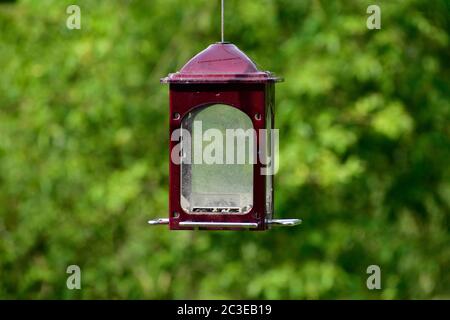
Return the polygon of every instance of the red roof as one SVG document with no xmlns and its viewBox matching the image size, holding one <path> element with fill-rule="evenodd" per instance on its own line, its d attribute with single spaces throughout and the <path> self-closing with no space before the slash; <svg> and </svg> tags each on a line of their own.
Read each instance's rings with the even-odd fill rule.
<svg viewBox="0 0 450 320">
<path fill-rule="evenodd" d="M 207 48 L 198 54 L 185 64 L 183 68 L 178 72 L 170 74 L 165 78 L 161 79 L 162 83 L 216 83 L 239 82 L 258 82 L 279 81 L 280 79 L 276 77 L 271 73 L 266 71 L 260 71 L 252 60 L 236 46 L 230 43 L 217 43 L 211 45 Z"/>
</svg>

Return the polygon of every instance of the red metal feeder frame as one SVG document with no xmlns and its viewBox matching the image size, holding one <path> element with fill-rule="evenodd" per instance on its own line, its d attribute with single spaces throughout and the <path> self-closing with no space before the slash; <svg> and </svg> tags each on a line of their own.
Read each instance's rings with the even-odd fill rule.
<svg viewBox="0 0 450 320">
<path fill-rule="evenodd" d="M 253 127 L 257 132 L 261 129 L 273 129 L 274 119 L 274 92 L 275 82 L 281 81 L 270 72 L 260 71 L 248 56 L 231 43 L 220 42 L 213 44 L 190 60 L 179 72 L 171 74 L 165 78 L 161 79 L 161 83 L 170 83 L 170 138 L 175 130 L 180 129 L 184 117 L 198 108 L 218 104 L 228 105 L 242 111 L 251 119 Z M 299 219 L 273 219 L 273 181 L 268 186 L 266 179 L 273 179 L 271 175 L 262 175 L 261 170 L 264 166 L 258 156 L 257 160 L 253 166 L 253 205 L 249 211 L 241 214 L 227 214 L 204 212 L 187 212 L 181 206 L 181 165 L 170 161 L 169 219 L 158 219 L 149 221 L 150 225 L 169 224 L 171 230 L 189 230 L 196 229 L 229 230 L 247 229 L 252 230 L 266 230 L 272 225 L 280 225 L 291 226 L 301 223 Z M 259 141 L 260 137 L 256 136 L 257 154 L 261 152 L 260 148 L 265 148 L 266 141 Z M 178 142 L 171 140 L 169 154 Z M 265 197 L 269 191 L 271 196 Z M 266 202 L 268 197 L 271 203 Z"/>
</svg>

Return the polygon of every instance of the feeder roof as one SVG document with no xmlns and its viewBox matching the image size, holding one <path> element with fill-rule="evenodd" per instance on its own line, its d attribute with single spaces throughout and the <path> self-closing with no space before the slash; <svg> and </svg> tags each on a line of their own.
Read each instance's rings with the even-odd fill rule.
<svg viewBox="0 0 450 320">
<path fill-rule="evenodd" d="M 179 72 L 169 74 L 166 78 L 160 80 L 164 83 L 219 83 L 242 82 L 250 83 L 259 82 L 276 82 L 282 80 L 268 71 L 260 71 L 252 60 L 233 43 L 214 43 L 188 61 Z"/>
</svg>

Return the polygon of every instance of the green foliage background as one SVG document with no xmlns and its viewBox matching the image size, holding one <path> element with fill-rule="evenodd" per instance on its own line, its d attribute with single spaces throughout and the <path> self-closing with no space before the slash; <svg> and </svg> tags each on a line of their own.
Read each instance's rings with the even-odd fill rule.
<svg viewBox="0 0 450 320">
<path fill-rule="evenodd" d="M 284 298 L 288 299 L 345 298 L 450 298 L 450 263 L 449 210 L 450 204 L 449 1 L 402 0 L 376 1 L 382 8 L 382 30 L 366 29 L 367 8 L 373 1 L 226 0 L 226 38 L 233 41 L 263 68 L 276 72 L 287 80 L 277 87 L 277 126 L 280 130 L 281 166 L 276 178 L 276 216 L 302 218 L 305 222 L 297 228 L 275 229 L 264 233 L 244 232 L 170 232 L 164 227 L 148 227 L 146 220 L 168 215 L 168 87 L 159 84 L 159 78 L 180 68 L 191 56 L 219 39 L 219 1 L 202 0 L 91 1 L 27 0 L 0 4 L 0 298 L 128 298 L 137 299 L 184 298 Z M 74 263 L 82 268 L 82 290 L 69 291 L 66 287 L 66 267 Z M 377 263 L 382 269 L 382 290 L 369 291 L 366 287 L 366 267 Z M 82 30 L 66 29 L 67 5 L 78 4 L 82 11 Z"/>
</svg>

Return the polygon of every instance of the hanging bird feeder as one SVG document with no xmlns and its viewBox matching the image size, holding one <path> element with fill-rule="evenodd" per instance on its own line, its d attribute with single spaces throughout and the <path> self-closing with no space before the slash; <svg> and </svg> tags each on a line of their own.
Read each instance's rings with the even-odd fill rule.
<svg viewBox="0 0 450 320">
<path fill-rule="evenodd" d="M 179 72 L 173 73 L 162 79 L 161 83 L 168 83 L 170 90 L 170 115 L 169 218 L 148 221 L 150 225 L 168 224 L 171 230 L 205 229 L 210 230 L 267 230 L 271 225 L 293 226 L 302 222 L 297 219 L 273 219 L 273 176 L 276 172 L 277 139 L 278 135 L 274 127 L 274 97 L 275 83 L 281 79 L 266 71 L 260 71 L 252 60 L 235 45 L 224 41 L 223 32 L 223 0 L 222 1 L 222 41 L 211 45 L 191 59 Z"/>
</svg>

